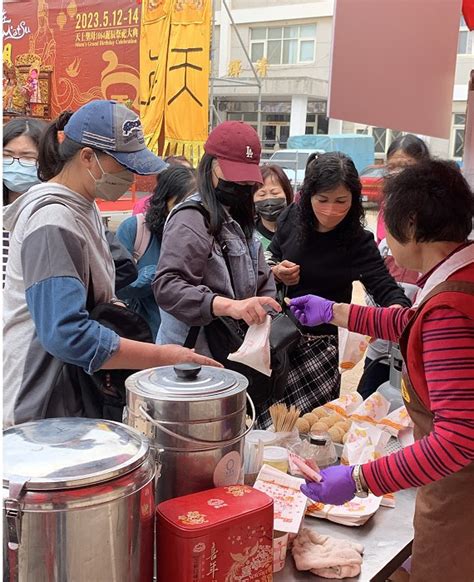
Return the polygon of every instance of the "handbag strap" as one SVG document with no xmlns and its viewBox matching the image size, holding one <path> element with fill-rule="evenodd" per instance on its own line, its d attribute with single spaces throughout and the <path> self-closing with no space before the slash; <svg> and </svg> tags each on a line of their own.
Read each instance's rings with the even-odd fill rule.
<svg viewBox="0 0 474 582">
<path fill-rule="evenodd" d="M 145 253 L 150 241 L 151 233 L 147 226 L 145 221 L 146 219 L 145 214 L 141 213 L 136 215 L 137 223 L 137 228 L 136 235 L 134 243 L 133 257 L 137 263 Z"/>
</svg>

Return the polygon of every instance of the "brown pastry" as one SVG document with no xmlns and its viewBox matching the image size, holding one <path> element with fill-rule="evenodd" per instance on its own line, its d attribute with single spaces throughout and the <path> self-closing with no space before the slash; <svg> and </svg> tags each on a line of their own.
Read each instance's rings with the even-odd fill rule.
<svg viewBox="0 0 474 582">
<path fill-rule="evenodd" d="M 310 424 L 307 418 L 298 418 L 296 422 L 296 426 L 300 433 L 308 433 L 310 429 Z"/>
<path fill-rule="evenodd" d="M 310 413 L 307 413 L 303 415 L 302 418 L 307 419 L 311 427 L 316 421 L 317 423 L 318 419 L 314 414 Z"/>
</svg>

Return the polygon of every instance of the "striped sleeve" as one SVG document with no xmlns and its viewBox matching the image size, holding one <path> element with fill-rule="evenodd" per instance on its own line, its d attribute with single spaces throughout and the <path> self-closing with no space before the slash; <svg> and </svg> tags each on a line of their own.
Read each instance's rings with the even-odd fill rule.
<svg viewBox="0 0 474 582">
<path fill-rule="evenodd" d="M 421 353 L 429 394 L 420 394 L 422 401 L 429 405 L 434 417 L 433 431 L 427 436 L 399 452 L 362 466 L 363 474 L 370 489 L 377 495 L 402 489 L 419 486 L 438 480 L 463 468 L 474 460 L 474 321 L 453 309 L 444 307 L 434 309 L 425 316 L 422 327 L 423 348 Z"/>
<path fill-rule="evenodd" d="M 361 306 L 354 304 L 350 306 L 348 328 L 349 330 L 379 339 L 397 342 L 410 318 L 414 311 L 410 308 L 385 308 Z"/>
</svg>

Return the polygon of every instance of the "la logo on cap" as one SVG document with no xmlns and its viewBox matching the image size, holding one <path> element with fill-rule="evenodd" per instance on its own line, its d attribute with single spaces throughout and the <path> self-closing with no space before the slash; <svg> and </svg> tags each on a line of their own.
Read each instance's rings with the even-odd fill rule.
<svg viewBox="0 0 474 582">
<path fill-rule="evenodd" d="M 253 158 L 254 154 L 254 153 L 250 146 L 246 146 L 246 157 L 249 158 Z"/>
</svg>

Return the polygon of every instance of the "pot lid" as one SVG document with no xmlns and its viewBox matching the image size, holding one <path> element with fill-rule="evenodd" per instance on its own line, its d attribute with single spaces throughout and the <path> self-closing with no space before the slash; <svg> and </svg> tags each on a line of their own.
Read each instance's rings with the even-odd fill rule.
<svg viewBox="0 0 474 582">
<path fill-rule="evenodd" d="M 176 400 L 203 399 L 227 395 L 235 391 L 241 391 L 247 387 L 248 381 L 244 376 L 234 371 L 208 366 L 201 366 L 194 364 L 184 363 L 173 366 L 160 367 L 139 372 L 127 380 L 127 387 L 134 386 L 134 390 L 144 395 L 165 400 Z"/>
<path fill-rule="evenodd" d="M 148 455 L 149 445 L 147 439 L 130 427 L 111 421 L 80 418 L 54 418 L 40 420 L 14 426 L 3 432 L 3 484 L 8 487 L 12 483 L 25 483 L 28 490 L 42 490 L 72 488 L 104 482 L 129 472 L 142 464 Z"/>
</svg>

